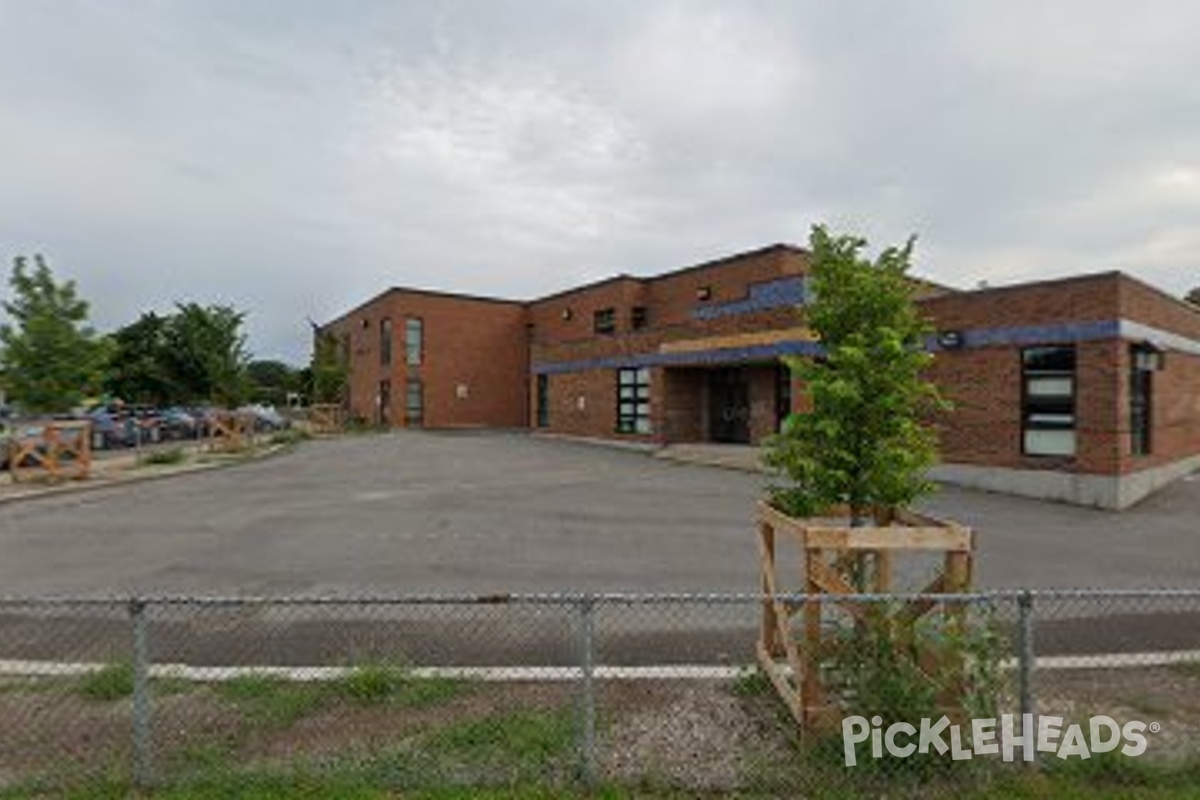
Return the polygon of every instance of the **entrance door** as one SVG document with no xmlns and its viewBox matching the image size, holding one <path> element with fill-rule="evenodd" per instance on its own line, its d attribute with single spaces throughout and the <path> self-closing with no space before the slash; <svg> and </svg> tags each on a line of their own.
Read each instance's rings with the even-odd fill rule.
<svg viewBox="0 0 1200 800">
<path fill-rule="evenodd" d="M 710 391 L 710 437 L 714 442 L 735 443 L 750 443 L 749 420 L 750 411 L 748 385 L 741 370 L 735 368 L 715 370 L 710 375 L 709 387 Z"/>
</svg>

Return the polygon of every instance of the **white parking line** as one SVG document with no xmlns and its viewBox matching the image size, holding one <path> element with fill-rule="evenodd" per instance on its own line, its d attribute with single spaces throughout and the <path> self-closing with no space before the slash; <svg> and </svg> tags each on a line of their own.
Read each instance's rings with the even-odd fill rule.
<svg viewBox="0 0 1200 800">
<path fill-rule="evenodd" d="M 221 682 L 249 676 L 266 676 L 299 682 L 336 680 L 352 673 L 354 667 L 306 666 L 197 666 L 182 664 L 153 664 L 148 671 L 155 678 L 174 678 L 200 682 Z M 489 681 L 571 681 L 581 679 L 580 667 L 525 666 L 465 667 L 416 667 L 404 673 L 416 678 L 441 678 Z M 1104 669 L 1160 666 L 1187 663 L 1200 665 L 1200 650 L 1039 657 L 1036 661 L 1036 669 Z M 717 666 L 693 665 L 597 666 L 592 674 L 596 680 L 732 680 L 752 672 L 754 664 Z M 102 663 L 25 660 L 0 660 L 0 675 L 19 677 L 70 677 L 96 672 L 108 666 Z M 1016 669 L 1017 661 L 1010 659 L 1000 663 L 1002 669 Z"/>
</svg>

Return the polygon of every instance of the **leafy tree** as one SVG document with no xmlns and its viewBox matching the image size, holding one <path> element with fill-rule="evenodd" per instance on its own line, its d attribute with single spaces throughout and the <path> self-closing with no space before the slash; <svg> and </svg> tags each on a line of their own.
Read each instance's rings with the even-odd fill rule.
<svg viewBox="0 0 1200 800">
<path fill-rule="evenodd" d="M 1185 301 L 1196 306 L 1200 306 L 1200 287 L 1194 288 L 1185 295 Z"/>
<path fill-rule="evenodd" d="M 343 356 L 337 337 L 331 332 L 322 332 L 314 327 L 314 351 L 309 369 L 311 376 L 310 398 L 312 403 L 340 403 L 344 400 L 348 374 L 348 367 Z"/>
<path fill-rule="evenodd" d="M 73 281 L 57 282 L 41 255 L 34 255 L 32 271 L 26 257 L 15 257 L 10 282 L 13 297 L 2 305 L 10 321 L 0 326 L 0 366 L 4 371 L 7 390 L 12 401 L 30 411 L 45 413 L 66 412 L 79 405 L 85 396 L 99 387 L 108 349 L 107 344 L 87 323 L 89 314 L 89 304 L 79 297 Z"/>
<path fill-rule="evenodd" d="M 249 359 L 245 346 L 246 337 L 242 331 L 244 314 L 226 306 L 203 306 L 196 303 L 177 304 L 176 312 L 167 320 L 163 360 L 172 385 L 174 397 L 214 402 L 224 405 L 237 405 L 246 398 L 248 387 L 245 370 Z"/>
<path fill-rule="evenodd" d="M 251 389 L 252 399 L 258 402 L 279 405 L 286 403 L 288 393 L 299 390 L 299 373 L 286 363 L 276 360 L 254 360 L 247 363 L 246 372 Z"/>
<path fill-rule="evenodd" d="M 168 346 L 167 334 L 171 319 L 148 311 L 137 320 L 117 330 L 110 338 L 113 343 L 105 384 L 111 394 L 129 401 L 166 405 L 181 399 L 176 394 L 167 356 Z"/>
<path fill-rule="evenodd" d="M 927 424 L 932 412 L 945 406 L 933 385 L 921 376 L 933 357 L 924 347 L 931 330 L 912 300 L 917 286 L 907 275 L 914 243 L 911 238 L 903 247 L 888 247 L 873 262 L 861 255 L 867 241 L 854 236 L 834 236 L 818 225 L 811 233 L 813 302 L 800 312 L 824 348 L 823 358 L 790 361 L 790 368 L 804 380 L 811 403 L 811 412 L 790 415 L 779 434 L 768 441 L 764 461 L 787 483 L 772 488 L 772 502 L 783 511 L 798 516 L 817 516 L 843 504 L 849 507 L 853 525 L 861 525 L 873 508 L 905 507 L 934 488 L 924 475 L 936 458 L 935 434 Z"/>
</svg>

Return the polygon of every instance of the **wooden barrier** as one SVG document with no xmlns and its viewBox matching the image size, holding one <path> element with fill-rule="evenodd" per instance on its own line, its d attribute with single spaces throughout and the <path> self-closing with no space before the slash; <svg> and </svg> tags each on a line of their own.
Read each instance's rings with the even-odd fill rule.
<svg viewBox="0 0 1200 800">
<path fill-rule="evenodd" d="M 832 608 L 843 612 L 843 625 L 898 624 L 913 625 L 939 607 L 952 620 L 961 620 L 963 605 L 939 603 L 932 598 L 908 602 L 891 616 L 870 613 L 869 606 L 882 610 L 884 606 L 855 601 L 787 602 L 779 599 L 779 595 L 804 594 L 852 595 L 859 592 L 849 574 L 865 555 L 872 564 L 872 583 L 861 591 L 873 593 L 891 593 L 893 559 L 907 552 L 942 553 L 942 565 L 934 580 L 916 594 L 930 595 L 966 592 L 970 586 L 973 537 L 971 529 L 923 515 L 902 511 L 877 514 L 874 527 L 850 527 L 837 524 L 847 510 L 834 510 L 831 519 L 795 519 L 762 502 L 758 516 L 763 604 L 757 660 L 801 729 L 837 727 L 845 712 L 841 699 L 828 691 L 822 676 L 821 655 L 827 651 L 828 631 L 821 612 Z M 803 560 L 803 586 L 798 589 L 780 585 L 776 550 L 785 537 L 799 546 Z M 921 668 L 927 672 L 935 666 L 933 654 L 920 654 Z M 792 619 L 801 613 L 804 619 L 798 636 L 793 630 Z"/>
<path fill-rule="evenodd" d="M 41 480 L 55 481 L 68 479 L 81 480 L 89 477 L 91 466 L 91 423 L 86 421 L 46 421 L 21 426 L 10 441 L 9 450 L 10 473 L 14 482 Z"/>
<path fill-rule="evenodd" d="M 334 434 L 343 432 L 345 424 L 345 412 L 341 405 L 334 404 L 314 404 L 308 408 L 308 419 L 310 430 L 313 434 Z"/>
<path fill-rule="evenodd" d="M 213 452 L 235 453 L 240 452 L 252 444 L 255 430 L 254 417 L 251 413 L 232 411 L 218 411 L 212 413 L 208 420 L 208 449 Z"/>
</svg>

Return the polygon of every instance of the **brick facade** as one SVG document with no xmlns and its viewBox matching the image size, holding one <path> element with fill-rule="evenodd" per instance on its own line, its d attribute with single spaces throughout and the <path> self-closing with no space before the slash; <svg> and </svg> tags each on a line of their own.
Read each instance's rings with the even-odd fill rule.
<svg viewBox="0 0 1200 800">
<path fill-rule="evenodd" d="M 526 378 L 529 372 L 525 307 L 522 303 L 395 289 L 378 296 L 324 328 L 350 345 L 349 410 L 352 417 L 365 421 L 400 426 L 407 425 L 406 398 L 410 379 L 421 381 L 424 427 L 527 427 Z M 422 351 L 419 365 L 407 363 L 407 320 L 421 320 Z M 382 363 L 381 323 L 391 320 L 392 339 L 390 364 Z M 390 403 L 380 408 L 381 382 L 390 382 Z"/>
<path fill-rule="evenodd" d="M 665 443 L 715 439 L 757 442 L 776 430 L 780 416 L 781 360 L 820 352 L 795 313 L 807 290 L 808 253 L 795 247 L 777 245 L 649 278 L 623 275 L 525 303 L 396 289 L 379 296 L 326 327 L 351 343 L 351 413 L 366 419 L 381 420 L 377 399 L 383 379 L 392 383 L 389 424 L 405 424 L 405 381 L 419 375 L 425 391 L 424 426 L 538 427 L 553 433 Z M 922 283 L 919 302 L 939 332 L 956 332 L 959 342 L 943 339 L 930 374 L 955 407 L 937 423 L 944 462 L 971 467 L 1120 477 L 1200 457 L 1200 311 L 1118 272 L 1073 278 L 962 292 Z M 1041 345 L 1072 345 L 1075 353 L 1075 453 L 1070 456 L 1023 455 L 1023 348 Z M 1134 456 L 1130 409 L 1133 348 L 1149 343 L 1166 354 L 1151 378 L 1151 452 Z M 620 368 L 645 368 L 650 382 L 648 430 L 634 431 L 618 424 Z M 404 319 L 423 319 L 426 356 L 415 371 L 404 364 Z M 379 365 L 379 321 L 393 319 L 393 364 Z M 793 411 L 805 408 L 803 386 L 784 375 Z"/>
</svg>

